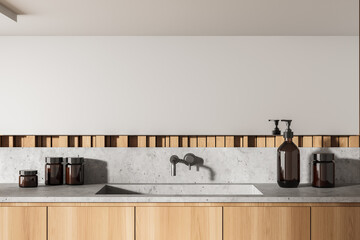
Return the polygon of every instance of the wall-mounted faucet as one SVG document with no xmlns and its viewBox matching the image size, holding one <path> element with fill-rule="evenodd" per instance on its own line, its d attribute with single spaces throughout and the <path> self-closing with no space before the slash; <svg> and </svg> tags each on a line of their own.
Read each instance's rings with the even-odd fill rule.
<svg viewBox="0 0 360 240">
<path fill-rule="evenodd" d="M 184 159 L 180 159 L 178 156 L 174 155 L 173 154 L 170 158 L 171 168 L 171 176 L 176 176 L 176 164 L 178 163 L 182 163 L 188 166 L 189 168 L 189 170 L 191 170 L 191 166 L 197 165 L 196 166 L 197 171 L 199 171 L 199 167 L 201 164 L 202 166 L 204 162 L 202 158 L 199 158 L 194 155 L 195 154 L 189 153 L 184 156 Z"/>
</svg>

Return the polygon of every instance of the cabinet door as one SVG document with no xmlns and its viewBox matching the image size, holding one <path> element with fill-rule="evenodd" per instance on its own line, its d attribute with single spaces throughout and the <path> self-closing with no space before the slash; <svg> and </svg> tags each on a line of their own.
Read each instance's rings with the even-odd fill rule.
<svg viewBox="0 0 360 240">
<path fill-rule="evenodd" d="M 310 207 L 224 207 L 224 240 L 304 240 L 310 240 Z"/>
<path fill-rule="evenodd" d="M 136 207 L 136 240 L 222 240 L 222 207 Z"/>
<path fill-rule="evenodd" d="M 134 207 L 49 207 L 48 212 L 48 240 L 105 240 L 134 240 Z"/>
<path fill-rule="evenodd" d="M 313 207 L 311 211 L 312 240 L 351 240 L 360 239 L 360 207 Z"/>
<path fill-rule="evenodd" d="M 0 240 L 46 240 L 46 207 L 0 207 Z"/>
</svg>

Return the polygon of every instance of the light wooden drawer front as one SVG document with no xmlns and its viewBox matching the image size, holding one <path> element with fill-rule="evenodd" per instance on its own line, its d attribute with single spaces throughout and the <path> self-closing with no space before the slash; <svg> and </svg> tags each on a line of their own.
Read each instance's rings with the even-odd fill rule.
<svg viewBox="0 0 360 240">
<path fill-rule="evenodd" d="M 360 207 L 313 207 L 311 213 L 312 235 L 312 240 L 355 240 L 360 239 Z"/>
<path fill-rule="evenodd" d="M 222 207 L 136 207 L 136 240 L 222 240 Z"/>
<path fill-rule="evenodd" d="M 46 207 L 0 207 L 0 240 L 46 240 Z"/>
<path fill-rule="evenodd" d="M 48 240 L 116 240 L 134 240 L 134 207 L 48 207 Z"/>
<path fill-rule="evenodd" d="M 224 207 L 224 240 L 310 240 L 310 207 Z"/>
</svg>

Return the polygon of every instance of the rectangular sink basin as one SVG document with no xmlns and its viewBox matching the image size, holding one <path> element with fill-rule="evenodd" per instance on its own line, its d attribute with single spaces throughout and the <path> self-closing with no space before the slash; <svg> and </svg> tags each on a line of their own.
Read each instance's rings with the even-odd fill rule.
<svg viewBox="0 0 360 240">
<path fill-rule="evenodd" d="M 152 195 L 157 196 L 211 196 L 226 196 L 259 195 L 263 195 L 254 185 L 248 184 L 107 184 L 95 194 L 102 194 L 107 195 L 111 194 L 118 195 L 132 195 L 137 196 L 141 195 L 148 196 Z"/>
</svg>

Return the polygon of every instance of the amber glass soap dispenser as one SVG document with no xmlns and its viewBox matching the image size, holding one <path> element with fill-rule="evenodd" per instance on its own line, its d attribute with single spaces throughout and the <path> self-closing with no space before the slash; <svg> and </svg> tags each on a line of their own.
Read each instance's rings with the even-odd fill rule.
<svg viewBox="0 0 360 240">
<path fill-rule="evenodd" d="M 287 123 L 287 128 L 283 134 L 285 142 L 281 144 L 277 151 L 277 182 L 280 187 L 289 188 L 294 188 L 298 187 L 300 180 L 300 152 L 297 146 L 292 141 L 293 136 L 293 132 L 290 128 L 291 122 L 293 120 L 280 120 Z"/>
</svg>

